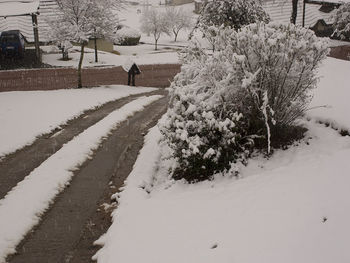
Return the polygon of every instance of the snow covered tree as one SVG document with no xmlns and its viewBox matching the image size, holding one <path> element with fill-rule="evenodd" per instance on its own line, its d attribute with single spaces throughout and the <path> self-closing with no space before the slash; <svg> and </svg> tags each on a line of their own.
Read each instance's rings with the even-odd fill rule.
<svg viewBox="0 0 350 263">
<path fill-rule="evenodd" d="M 115 7 L 117 2 L 110 0 L 56 0 L 58 7 L 58 15 L 49 24 L 53 28 L 52 33 L 59 32 L 56 36 L 52 34 L 50 35 L 60 41 L 67 41 L 81 45 L 80 57 L 78 67 L 78 88 L 82 87 L 81 69 L 84 56 L 84 50 L 86 45 L 91 37 L 98 34 L 105 34 L 111 30 L 112 26 L 112 13 L 108 7 Z M 53 26 L 61 27 L 59 30 L 55 30 Z"/>
<path fill-rule="evenodd" d="M 344 3 L 338 8 L 333 16 L 334 21 L 333 26 L 335 30 L 333 34 L 342 38 L 340 39 L 345 39 L 349 40 L 350 38 L 350 3 Z"/>
<path fill-rule="evenodd" d="M 271 146 L 296 126 L 295 121 L 303 115 L 311 98 L 310 90 L 316 87 L 316 70 L 321 60 L 325 58 L 328 52 L 327 41 L 318 39 L 312 31 L 290 24 L 268 23 L 255 23 L 236 31 L 230 28 L 224 28 L 218 31 L 216 43 L 218 48 L 209 56 L 204 49 L 197 45 L 192 46 L 184 51 L 182 71 L 176 76 L 171 88 L 171 104 L 161 129 L 167 142 L 173 150 L 178 164 L 173 173 L 175 179 L 184 178 L 189 181 L 204 180 L 218 172 L 236 172 L 238 162 L 245 162 L 253 145 L 260 146 L 267 145 L 268 155 L 271 150 Z"/>
<path fill-rule="evenodd" d="M 168 21 L 168 25 L 171 32 L 173 33 L 175 42 L 177 41 L 177 37 L 179 33 L 182 29 L 188 29 L 192 27 L 192 20 L 191 15 L 187 13 L 181 8 L 175 8 L 173 5 L 172 7 L 168 7 L 166 10 L 166 14 L 165 14 Z"/>
<path fill-rule="evenodd" d="M 169 34 L 169 28 L 168 21 L 166 18 L 165 13 L 157 11 L 156 9 L 152 9 L 145 12 L 144 13 L 141 18 L 141 31 L 147 34 L 151 34 L 154 38 L 155 44 L 155 50 L 159 49 L 158 48 L 158 41 L 159 39 L 162 34 Z"/>
<path fill-rule="evenodd" d="M 238 29 L 246 25 L 260 21 L 267 22 L 269 21 L 269 17 L 263 8 L 260 0 L 214 0 L 212 1 L 208 1 L 204 7 L 199 17 L 199 21 L 200 27 L 206 28 L 212 26 L 219 27 L 223 25 L 226 27 L 228 26 L 237 30 Z"/>
</svg>

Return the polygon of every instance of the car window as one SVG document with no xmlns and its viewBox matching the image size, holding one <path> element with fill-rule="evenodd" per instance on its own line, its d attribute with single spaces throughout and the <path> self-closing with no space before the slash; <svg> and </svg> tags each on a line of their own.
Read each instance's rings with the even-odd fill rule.
<svg viewBox="0 0 350 263">
<path fill-rule="evenodd" d="M 18 37 L 15 35 L 4 35 L 0 37 L 1 41 L 1 43 L 9 43 L 18 42 Z"/>
</svg>

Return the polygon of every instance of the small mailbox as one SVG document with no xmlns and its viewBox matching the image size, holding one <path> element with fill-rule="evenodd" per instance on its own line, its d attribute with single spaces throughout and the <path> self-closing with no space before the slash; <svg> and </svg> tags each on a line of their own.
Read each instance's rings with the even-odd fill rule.
<svg viewBox="0 0 350 263">
<path fill-rule="evenodd" d="M 128 85 L 136 86 L 135 85 L 135 75 L 137 75 L 141 73 L 140 69 L 139 68 L 136 63 L 128 59 L 123 66 L 123 68 L 127 73 L 128 71 Z"/>
</svg>

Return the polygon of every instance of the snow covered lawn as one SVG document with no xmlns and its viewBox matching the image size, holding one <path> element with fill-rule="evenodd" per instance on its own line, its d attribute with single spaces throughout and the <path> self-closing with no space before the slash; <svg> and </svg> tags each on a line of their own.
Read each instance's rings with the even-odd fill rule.
<svg viewBox="0 0 350 263">
<path fill-rule="evenodd" d="M 310 111 L 310 121 L 304 121 L 308 131 L 305 139 L 287 150 L 279 150 L 268 160 L 258 156 L 252 159 L 247 167 L 242 167 L 240 178 L 217 178 L 213 181 L 189 185 L 182 182 L 174 182 L 167 178 L 167 169 L 171 163 L 159 157 L 166 155 L 167 149 L 158 143 L 161 136 L 157 127 L 153 128 L 145 139 L 146 144 L 140 154 L 132 172 L 126 181 L 122 192 L 116 195 L 120 206 L 113 212 L 113 223 L 108 232 L 95 243 L 104 246 L 95 256 L 99 263 L 115 262 L 172 263 L 238 262 L 251 263 L 327 263 L 331 262 L 344 263 L 350 262 L 350 175 L 350 136 L 343 137 L 335 130 L 315 122 L 319 117 L 334 120 L 340 125 L 350 124 L 346 113 L 350 112 L 350 105 L 346 102 L 350 97 L 347 81 L 350 70 L 350 63 L 327 58 L 320 72 L 323 76 L 315 95 L 313 106 L 321 104 L 330 104 L 333 108 L 320 108 Z"/>
<path fill-rule="evenodd" d="M 133 101 L 114 111 L 103 119 L 87 129 L 65 145 L 35 169 L 22 181 L 7 194 L 0 202 L 0 262 L 3 263 L 7 255 L 15 252 L 15 248 L 27 232 L 38 223 L 42 214 L 49 206 L 56 195 L 62 191 L 72 178 L 74 170 L 86 160 L 99 145 L 103 138 L 120 123 L 136 112 L 144 109 L 144 107 L 161 98 L 160 94 L 154 96 L 142 97 Z"/>
<path fill-rule="evenodd" d="M 178 55 L 176 51 L 172 50 L 166 50 L 155 52 L 153 45 L 137 45 L 139 46 L 125 47 L 120 47 L 125 53 L 125 55 L 118 55 L 106 52 L 99 51 L 99 62 L 95 63 L 95 58 L 93 49 L 86 48 L 83 63 L 83 67 L 110 66 L 121 66 L 130 58 L 135 62 L 140 65 L 155 64 L 173 64 L 179 63 Z M 74 48 L 69 54 L 70 59 L 72 60 L 66 61 L 61 60 L 62 56 L 60 53 L 51 53 L 43 54 L 43 63 L 55 66 L 68 67 L 78 67 L 78 65 L 80 54 L 78 48 Z"/>
<path fill-rule="evenodd" d="M 36 136 L 49 132 L 59 126 L 64 124 L 69 120 L 80 115 L 85 111 L 103 104 L 107 102 L 131 95 L 156 90 L 153 88 L 144 88 L 116 85 L 85 89 L 75 89 L 47 91 L 35 91 L 3 92 L 0 93 L 0 122 L 1 126 L 0 133 L 0 158 L 5 155 L 25 146 L 25 145 L 30 144 L 35 140 Z"/>
</svg>

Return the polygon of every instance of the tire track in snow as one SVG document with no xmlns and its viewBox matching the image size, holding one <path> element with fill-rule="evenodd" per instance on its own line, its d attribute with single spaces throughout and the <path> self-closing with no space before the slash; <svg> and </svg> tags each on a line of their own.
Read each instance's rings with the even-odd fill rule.
<svg viewBox="0 0 350 263">
<path fill-rule="evenodd" d="M 98 148 L 103 138 L 107 137 L 112 130 L 119 124 L 138 111 L 143 110 L 145 106 L 163 97 L 158 95 L 147 97 L 143 97 L 135 100 L 127 104 L 118 110 L 114 111 L 102 120 L 89 128 L 77 136 L 71 141 L 64 145 L 63 147 L 34 170 L 22 181 L 6 195 L 4 199 L 0 200 L 0 263 L 5 262 L 6 256 L 15 252 L 15 248 L 23 238 L 25 234 L 33 228 L 40 220 L 41 216 L 49 206 L 56 195 L 60 193 L 69 183 L 73 175 L 73 171 L 83 164 L 86 159 L 90 157 L 94 150 Z"/>
<path fill-rule="evenodd" d="M 7 156 L 2 160 L 0 162 L 0 199 L 4 198 L 6 194 L 29 174 L 33 170 L 53 154 L 59 150 L 64 144 L 71 140 L 77 135 L 92 125 L 96 123 L 105 117 L 110 113 L 136 98 L 147 95 L 164 94 L 164 90 L 159 90 L 154 92 L 146 93 L 136 94 L 107 103 L 97 108 L 85 111 L 85 113 L 78 117 L 69 121 L 66 125 L 64 125 L 50 133 L 41 136 L 32 144 Z"/>
</svg>

